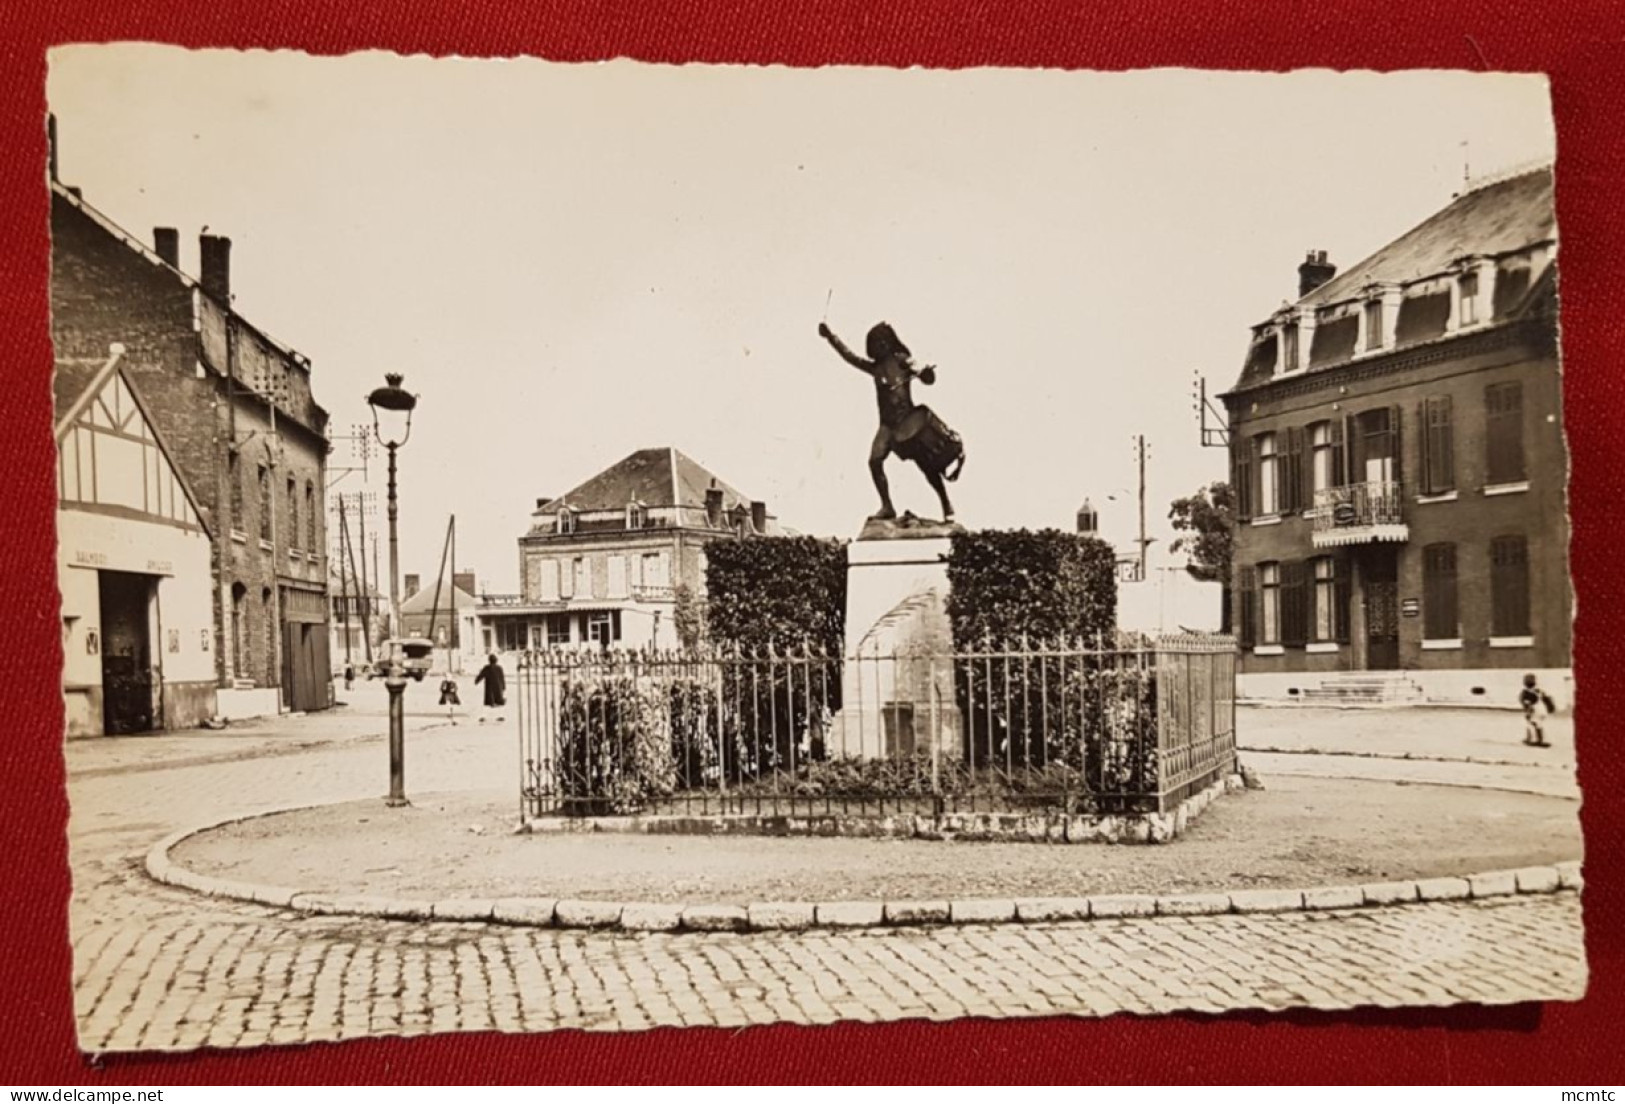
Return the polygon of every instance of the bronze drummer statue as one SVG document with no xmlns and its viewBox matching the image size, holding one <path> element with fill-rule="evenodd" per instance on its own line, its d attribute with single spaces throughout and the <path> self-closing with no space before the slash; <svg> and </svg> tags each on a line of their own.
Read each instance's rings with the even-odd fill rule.
<svg viewBox="0 0 1625 1104">
<path fill-rule="evenodd" d="M 940 499 L 944 522 L 952 522 L 954 515 L 945 484 L 956 480 L 965 461 L 962 439 L 927 407 L 913 403 L 911 385 L 916 378 L 928 386 L 935 382 L 935 368 L 929 365 L 916 370 L 910 352 L 889 324 L 881 321 L 868 332 L 866 342 L 867 359 L 854 353 L 822 322 L 818 331 L 845 361 L 874 378 L 881 422 L 869 453 L 869 468 L 882 505 L 875 519 L 896 518 L 883 463 L 892 453 L 917 464 Z"/>
</svg>

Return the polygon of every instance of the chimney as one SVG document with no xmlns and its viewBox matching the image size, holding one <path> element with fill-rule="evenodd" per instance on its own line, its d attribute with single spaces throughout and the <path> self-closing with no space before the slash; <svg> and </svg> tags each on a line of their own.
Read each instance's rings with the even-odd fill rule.
<svg viewBox="0 0 1625 1104">
<path fill-rule="evenodd" d="M 757 534 L 765 534 L 767 526 L 767 506 L 765 502 L 756 501 L 751 504 L 751 523 L 754 530 Z"/>
<path fill-rule="evenodd" d="M 719 488 L 712 486 L 706 492 L 705 502 L 707 525 L 712 528 L 723 528 L 723 491 Z"/>
<path fill-rule="evenodd" d="M 199 240 L 200 248 L 200 281 L 203 291 L 221 305 L 229 308 L 231 303 L 230 284 L 230 255 L 231 243 L 229 238 L 202 233 Z"/>
<path fill-rule="evenodd" d="M 1299 298 L 1302 298 L 1329 281 L 1337 274 L 1336 266 L 1329 263 L 1326 251 L 1309 251 L 1304 263 L 1299 266 Z"/>
<path fill-rule="evenodd" d="M 170 227 L 158 227 L 153 230 L 154 248 L 160 259 L 173 268 L 179 268 L 179 246 L 177 229 Z"/>
<path fill-rule="evenodd" d="M 471 571 L 466 572 L 458 572 L 453 575 L 453 586 L 469 595 L 477 595 L 476 574 Z"/>
<path fill-rule="evenodd" d="M 404 597 L 409 598 L 417 593 L 420 589 L 420 575 L 416 574 L 406 574 L 404 577 Z"/>
</svg>

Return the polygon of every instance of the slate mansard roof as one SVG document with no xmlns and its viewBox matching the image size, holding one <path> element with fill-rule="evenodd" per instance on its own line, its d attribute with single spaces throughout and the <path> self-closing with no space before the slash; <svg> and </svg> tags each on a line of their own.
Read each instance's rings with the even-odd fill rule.
<svg viewBox="0 0 1625 1104">
<path fill-rule="evenodd" d="M 1248 357 L 1233 391 L 1251 390 L 1274 379 L 1275 344 L 1280 323 L 1313 314 L 1319 323 L 1309 363 L 1310 372 L 1344 363 L 1354 357 L 1351 312 L 1370 296 L 1373 285 L 1401 288 L 1400 325 L 1396 342 L 1383 352 L 1453 336 L 1441 316 L 1409 326 L 1407 318 L 1448 312 L 1449 296 L 1444 284 L 1469 257 L 1518 264 L 1557 242 L 1552 166 L 1548 164 L 1494 178 L 1469 188 L 1428 219 L 1254 327 Z M 1498 279 L 1491 325 L 1527 316 L 1538 304 L 1549 303 L 1555 296 L 1554 263 Z M 1339 344 L 1334 326 L 1347 331 Z"/>
</svg>

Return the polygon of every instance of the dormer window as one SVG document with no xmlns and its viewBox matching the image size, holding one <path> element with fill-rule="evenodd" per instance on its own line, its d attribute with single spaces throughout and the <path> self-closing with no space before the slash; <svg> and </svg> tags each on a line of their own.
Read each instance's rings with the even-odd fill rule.
<svg viewBox="0 0 1625 1104">
<path fill-rule="evenodd" d="M 557 516 L 557 531 L 561 534 L 572 534 L 576 532 L 576 514 L 568 505 L 559 509 Z"/>
<path fill-rule="evenodd" d="M 1288 373 L 1296 371 L 1301 367 L 1299 343 L 1299 326 L 1295 321 L 1281 325 L 1281 373 Z"/>
<path fill-rule="evenodd" d="M 628 505 L 626 512 L 626 529 L 631 530 L 641 529 L 647 525 L 647 509 L 642 503 L 633 502 Z"/>
<path fill-rule="evenodd" d="M 1464 327 L 1472 325 L 1479 321 L 1478 301 L 1480 286 L 1478 271 L 1470 271 L 1463 274 L 1459 280 L 1460 308 L 1460 325 Z"/>
<path fill-rule="evenodd" d="M 1365 350 L 1369 351 L 1380 350 L 1383 346 L 1385 327 L 1385 318 L 1384 303 L 1381 298 L 1374 298 L 1364 304 Z"/>
</svg>

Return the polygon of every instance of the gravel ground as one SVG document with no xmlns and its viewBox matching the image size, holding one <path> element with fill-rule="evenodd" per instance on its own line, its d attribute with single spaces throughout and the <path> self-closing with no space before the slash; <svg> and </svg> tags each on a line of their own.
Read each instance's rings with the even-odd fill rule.
<svg viewBox="0 0 1625 1104">
<path fill-rule="evenodd" d="M 518 813 L 511 795 L 472 793 L 419 798 L 409 810 L 387 810 L 377 799 L 294 812 L 229 825 L 183 842 L 172 854 L 177 863 L 203 874 L 318 891 L 421 898 L 528 896 L 621 900 L 743 903 L 762 900 L 933 899 L 981 896 L 1071 896 L 1104 893 L 1165 893 L 1331 884 L 1469 873 L 1576 859 L 1582 852 L 1576 804 L 1573 800 L 1442 786 L 1278 776 L 1266 788 L 1216 801 L 1183 838 L 1168 846 L 1061 845 L 835 839 L 608 835 L 511 835 Z"/>
<path fill-rule="evenodd" d="M 1548 749 L 1523 745 L 1524 721 L 1520 711 L 1426 707 L 1383 709 L 1332 709 L 1298 706 L 1242 706 L 1237 711 L 1238 745 L 1244 750 L 1272 750 L 1402 758 L 1409 757 L 1519 764 L 1573 772 L 1575 761 L 1574 716 L 1563 713 L 1543 719 Z"/>
</svg>

